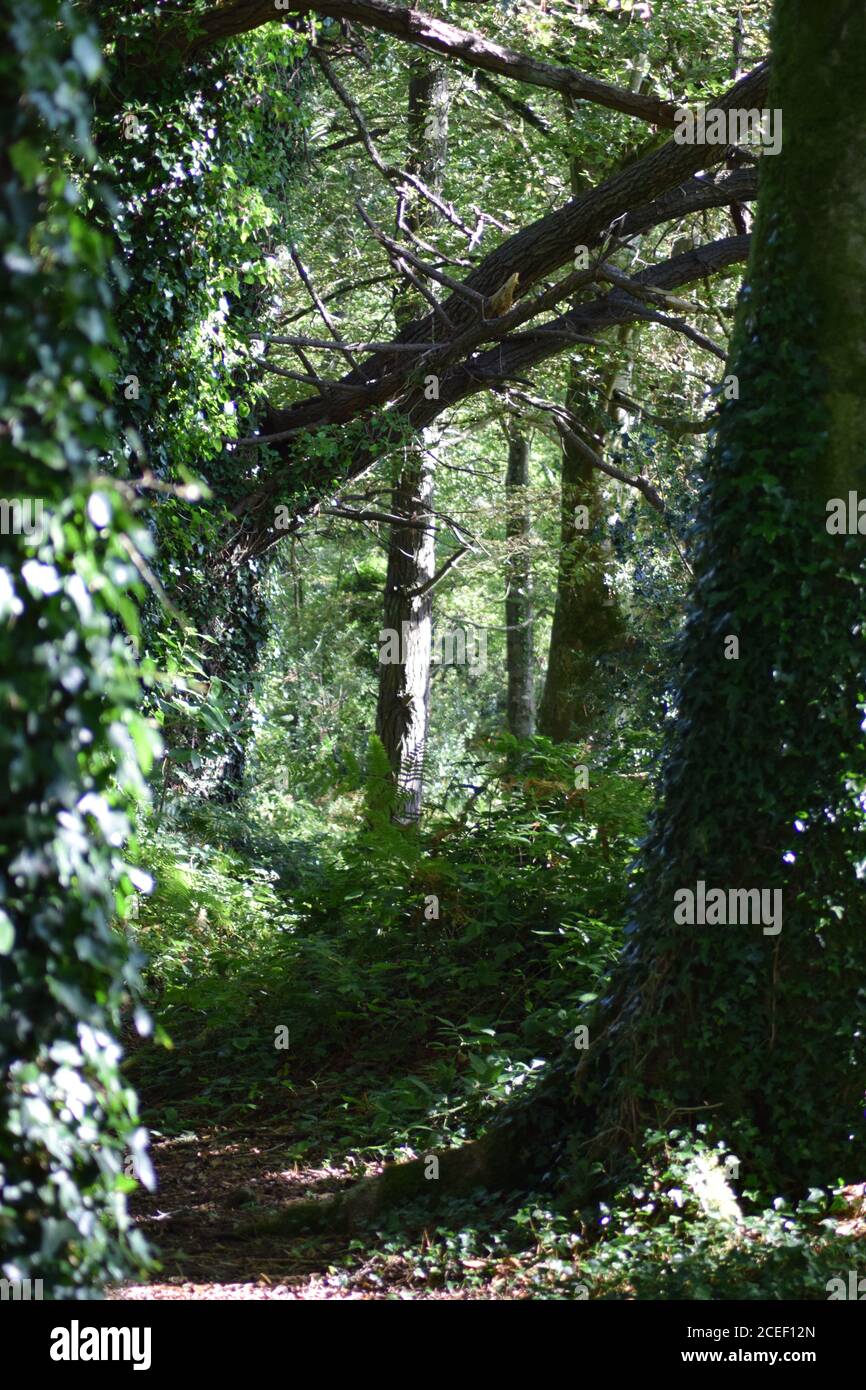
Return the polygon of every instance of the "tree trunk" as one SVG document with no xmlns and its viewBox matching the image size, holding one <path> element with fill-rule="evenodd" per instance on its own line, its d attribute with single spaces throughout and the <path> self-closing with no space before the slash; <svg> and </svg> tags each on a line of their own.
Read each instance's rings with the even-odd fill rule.
<svg viewBox="0 0 866 1390">
<path fill-rule="evenodd" d="M 535 710 L 533 652 L 533 610 L 530 542 L 531 536 L 531 520 L 528 497 L 530 448 L 527 436 L 518 430 L 510 430 L 509 437 L 506 488 L 506 537 L 507 541 L 505 610 L 507 634 L 507 725 L 509 732 L 518 738 L 530 738 L 535 731 Z"/>
<path fill-rule="evenodd" d="M 621 644 L 622 626 L 615 596 L 604 577 L 611 547 L 605 532 L 600 476 L 568 442 L 563 441 L 561 467 L 561 514 L 556 596 L 544 688 L 539 710 L 539 732 L 557 742 L 580 739 L 597 727 L 603 708 L 603 657 Z M 580 365 L 572 358 L 565 398 L 566 409 L 578 415 L 587 411 Z M 571 195 L 580 196 L 586 178 L 576 158 L 570 160 Z M 567 95 L 563 101 L 570 120 L 576 117 L 575 103 Z"/>
<path fill-rule="evenodd" d="M 434 538 L 431 521 L 427 528 L 391 526 L 384 608 L 385 643 L 381 649 L 377 717 L 377 732 L 386 750 L 400 795 L 397 819 L 410 824 L 418 820 L 422 808 L 424 759 L 429 719 L 432 642 L 432 594 L 418 595 L 413 591 L 432 577 L 434 565 Z M 411 448 L 391 498 L 393 512 L 422 520 L 429 515 L 433 489 L 433 473 L 420 449 Z M 394 660 L 382 660 L 389 655 L 389 642 Z"/>
<path fill-rule="evenodd" d="M 429 722 L 432 645 L 432 595 L 417 593 L 433 576 L 435 568 L 435 540 L 432 517 L 434 470 L 427 437 L 423 434 L 418 443 L 405 449 L 402 469 L 392 490 L 391 513 L 428 522 L 427 528 L 391 526 L 384 610 L 384 629 L 396 660 L 383 661 L 389 648 L 381 648 L 376 730 L 386 750 L 400 796 L 396 819 L 408 823 L 417 823 L 422 810 L 424 761 Z M 447 147 L 447 80 L 444 72 L 418 57 L 412 60 L 409 87 L 408 133 L 409 137 L 408 168 L 437 193 L 441 188 Z M 397 237 L 418 232 L 432 222 L 430 205 L 401 196 L 397 221 Z M 421 312 L 414 293 L 401 294 L 393 307 L 398 328 Z"/>
<path fill-rule="evenodd" d="M 618 606 L 605 574 L 610 560 L 610 542 L 605 533 L 604 512 L 600 475 L 574 447 L 564 442 L 562 452 L 560 542 L 556 597 L 545 683 L 539 710 L 539 732 L 558 742 L 580 739 L 597 727 L 605 708 L 604 655 L 622 646 L 623 626 Z M 578 368 L 572 367 L 566 401 L 569 410 L 580 413 L 583 403 L 579 395 Z"/>
<path fill-rule="evenodd" d="M 784 113 L 783 151 L 765 159 L 752 257 L 738 313 L 729 367 L 740 393 L 721 408 L 695 535 L 693 600 L 681 642 L 677 724 L 667 746 L 658 806 L 642 858 L 633 930 L 616 991 L 620 1001 L 606 1087 L 607 1127 L 635 1135 L 645 1119 L 717 1118 L 747 1173 L 767 1166 L 780 1183 L 829 1182 L 843 1172 L 862 1174 L 864 1161 L 863 1080 L 866 1064 L 862 795 L 866 780 L 863 716 L 866 669 L 861 628 L 865 606 L 862 535 L 834 534 L 827 504 L 866 492 L 863 440 L 866 429 L 866 94 L 860 69 L 866 42 L 866 12 L 862 5 L 815 6 L 806 0 L 777 0 L 770 110 Z M 690 925 L 684 889 L 698 902 L 701 884 L 725 893 L 727 925 Z M 731 889 L 772 893 L 758 925 L 731 909 Z"/>
</svg>

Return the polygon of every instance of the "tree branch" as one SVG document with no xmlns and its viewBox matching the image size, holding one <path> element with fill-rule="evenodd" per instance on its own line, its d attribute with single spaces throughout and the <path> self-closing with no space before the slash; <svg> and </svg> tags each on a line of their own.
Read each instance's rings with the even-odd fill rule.
<svg viewBox="0 0 866 1390">
<path fill-rule="evenodd" d="M 534 86 L 569 93 L 574 99 L 585 100 L 666 128 L 673 128 L 675 105 L 650 95 L 642 95 L 582 73 L 573 68 L 551 64 L 493 42 L 481 36 L 409 8 L 404 9 L 380 0 L 295 0 L 293 14 L 315 13 L 384 32 L 402 41 L 466 64 Z M 237 0 L 232 4 L 219 6 L 197 17 L 197 36 L 181 45 L 189 56 L 226 39 L 285 17 L 274 6 L 274 0 Z"/>
<path fill-rule="evenodd" d="M 334 339 L 338 349 L 344 356 L 354 370 L 358 370 L 358 365 L 351 353 L 343 344 L 338 330 L 329 312 L 316 291 L 308 272 L 301 260 L 296 249 L 293 245 L 290 249 L 290 256 L 302 281 L 326 326 Z"/>
<path fill-rule="evenodd" d="M 459 563 L 463 556 L 472 548 L 464 544 L 451 554 L 438 571 L 420 587 L 407 591 L 406 598 L 420 598 L 431 592 L 452 568 Z"/>
<path fill-rule="evenodd" d="M 543 400 L 524 392 L 514 391 L 510 395 L 535 409 L 550 414 L 560 436 L 594 468 L 619 481 L 640 491 L 653 508 L 663 514 L 665 509 L 659 494 L 647 478 L 640 476 L 631 476 L 615 466 L 608 463 L 576 432 L 574 427 L 578 423 L 572 413 L 564 407 L 553 402 Z"/>
</svg>

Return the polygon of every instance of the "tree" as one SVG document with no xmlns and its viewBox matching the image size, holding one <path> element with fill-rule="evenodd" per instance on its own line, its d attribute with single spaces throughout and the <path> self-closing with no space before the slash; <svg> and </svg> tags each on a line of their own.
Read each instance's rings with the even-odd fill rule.
<svg viewBox="0 0 866 1390">
<path fill-rule="evenodd" d="M 384 631 L 398 648 L 386 662 L 381 650 L 376 730 L 388 755 L 400 797 L 399 818 L 411 824 L 418 821 L 422 808 L 424 764 L 429 723 L 433 616 L 432 584 L 435 570 L 435 534 L 433 520 L 434 467 L 429 438 L 422 438 L 404 450 L 391 499 L 392 514 L 406 517 L 407 526 L 390 526 L 384 608 Z M 447 152 L 448 112 L 448 85 L 444 70 L 417 56 L 411 63 L 408 91 L 408 170 L 438 197 L 441 193 Z M 396 232 L 416 239 L 433 224 L 429 203 L 420 204 L 417 192 L 414 197 L 399 196 Z M 397 262 L 411 278 L 399 288 L 395 303 L 395 320 L 399 327 L 417 313 L 418 282 L 402 261 Z"/>
<path fill-rule="evenodd" d="M 137 709 L 142 694 L 136 668 L 138 613 L 150 537 L 135 514 L 135 496 L 113 475 L 118 421 L 113 400 L 120 345 L 109 290 L 112 244 L 93 228 L 75 171 L 93 171 L 89 86 L 102 69 L 97 34 L 78 12 L 45 0 L 18 0 L 2 7 L 8 42 L 0 62 L 4 132 L 0 226 L 3 259 L 0 436 L 4 498 L 0 540 L 0 680 L 4 712 L 0 742 L 0 996 L 0 1245 L 4 1280 L 41 1280 L 48 1297 L 87 1297 L 94 1287 L 145 1266 L 148 1250 L 125 1211 L 129 1159 L 141 1179 L 151 1183 L 146 1133 L 138 1124 L 135 1096 L 120 1075 L 120 1013 L 136 983 L 135 961 L 113 919 L 128 916 L 134 888 L 147 890 L 147 878 L 125 864 L 126 810 L 140 794 L 160 744 Z M 136 1009 L 137 1030 L 146 1034 L 150 1020 Z"/>
<path fill-rule="evenodd" d="M 610 549 L 602 519 L 603 498 L 599 471 L 593 467 L 591 454 L 574 434 L 562 437 L 561 490 L 561 514 L 556 595 L 544 689 L 539 711 L 539 731 L 557 742 L 580 738 L 598 726 L 603 696 L 600 662 L 622 639 L 622 625 L 618 605 L 605 574 Z M 564 408 L 574 420 L 599 418 L 583 390 L 578 359 L 571 358 Z M 572 193 L 578 197 L 584 179 L 577 159 L 572 157 L 569 170 Z M 566 109 L 573 114 L 570 98 L 566 97 Z"/>
<path fill-rule="evenodd" d="M 866 405 L 860 324 L 866 281 L 866 252 L 858 234 L 866 182 L 863 90 L 856 71 L 866 37 L 866 16 L 858 5 L 822 10 L 799 0 L 777 0 L 769 109 L 784 113 L 784 144 L 778 157 L 764 159 L 754 246 L 740 304 L 728 371 L 739 383 L 739 398 L 723 401 L 696 527 L 692 605 L 682 639 L 678 702 L 653 829 L 643 854 L 633 931 L 618 984 L 607 1088 L 606 1112 L 635 1120 L 657 1113 L 720 1115 L 756 1167 L 764 1158 L 781 1180 L 817 1180 L 862 1166 L 863 999 L 866 986 L 860 858 L 866 761 L 862 723 L 866 682 L 860 626 L 864 607 L 862 541 L 827 532 L 828 501 L 866 485 L 861 432 Z M 779 927 L 677 925 L 674 894 L 701 881 L 727 889 L 759 887 L 780 895 Z"/>
<path fill-rule="evenodd" d="M 562 439 L 561 518 L 556 597 L 543 695 L 539 709 L 539 731 L 558 742 L 582 738 L 596 727 L 604 711 L 604 684 L 601 660 L 622 642 L 623 626 L 617 602 L 605 573 L 611 559 L 603 514 L 604 504 L 600 476 L 575 437 Z M 565 405 L 571 414 L 586 413 L 589 407 L 573 369 Z"/>
<path fill-rule="evenodd" d="M 506 504 L 506 539 L 510 546 L 506 559 L 506 596 L 505 600 L 507 691 L 507 725 L 509 732 L 518 738 L 529 738 L 535 731 L 535 694 L 534 689 L 532 576 L 531 561 L 531 519 L 528 500 L 530 445 L 528 437 L 520 428 L 508 428 L 508 453 L 505 492 Z"/>
</svg>

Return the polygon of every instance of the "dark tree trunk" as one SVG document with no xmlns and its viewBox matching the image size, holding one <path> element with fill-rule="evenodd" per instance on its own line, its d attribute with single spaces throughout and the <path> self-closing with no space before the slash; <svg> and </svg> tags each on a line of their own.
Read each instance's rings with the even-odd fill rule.
<svg viewBox="0 0 866 1390">
<path fill-rule="evenodd" d="M 561 515 L 556 597 L 544 688 L 539 710 L 539 732 L 557 742 L 580 739 L 595 728 L 603 711 L 603 659 L 608 652 L 621 644 L 622 630 L 617 601 L 604 576 L 610 556 L 610 543 L 605 534 L 600 476 L 574 447 L 563 440 L 561 467 Z M 581 387 L 581 367 L 572 359 L 565 401 L 568 410 L 578 415 L 588 409 Z M 573 198 L 580 197 L 586 176 L 575 158 L 570 161 L 570 181 Z M 566 96 L 563 105 L 572 120 L 576 114 L 575 103 Z"/>
<path fill-rule="evenodd" d="M 642 1123 L 682 1116 L 714 1119 L 737 1150 L 744 1172 L 769 1167 L 780 1183 L 828 1182 L 841 1173 L 862 1174 L 864 1161 L 863 1081 L 866 1065 L 862 795 L 866 784 L 863 536 L 829 530 L 828 503 L 866 494 L 863 440 L 866 423 L 866 238 L 866 95 L 860 65 L 866 46 L 866 11 L 860 3 L 818 7 L 809 0 L 777 0 L 769 109 L 784 114 L 783 150 L 762 160 L 761 194 L 752 255 L 738 313 L 729 370 L 738 380 L 739 396 L 722 404 L 695 535 L 693 599 L 681 643 L 677 723 L 666 750 L 660 799 L 643 855 L 633 930 L 618 982 L 616 1014 L 607 1027 L 604 1129 L 637 1134 Z M 684 918 L 683 889 L 697 895 L 700 880 L 711 890 L 765 889 L 771 911 L 755 921 L 702 925 Z"/>
<path fill-rule="evenodd" d="M 527 436 L 516 429 L 509 432 L 506 484 L 506 596 L 505 600 L 507 663 L 507 724 L 509 732 L 519 738 L 530 738 L 535 730 L 532 575 L 530 546 L 531 534 L 531 518 L 528 499 L 530 449 Z"/>
<path fill-rule="evenodd" d="M 605 708 L 604 657 L 622 645 L 623 625 L 616 599 L 605 576 L 610 559 L 610 543 L 604 531 L 604 505 L 598 472 L 567 442 L 562 449 L 561 512 L 560 544 L 556 598 L 545 684 L 539 710 L 539 732 L 558 742 L 582 738 L 597 726 Z M 578 384 L 573 370 L 566 400 L 569 410 L 580 411 Z"/>
</svg>

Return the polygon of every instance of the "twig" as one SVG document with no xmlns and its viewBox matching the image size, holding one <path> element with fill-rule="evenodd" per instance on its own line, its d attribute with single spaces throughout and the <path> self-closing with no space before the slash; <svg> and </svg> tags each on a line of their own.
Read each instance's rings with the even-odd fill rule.
<svg viewBox="0 0 866 1390">
<path fill-rule="evenodd" d="M 332 88 L 346 108 L 359 133 L 360 138 L 373 164 L 386 180 L 394 186 L 404 181 L 411 186 L 436 208 L 438 212 L 467 236 L 472 237 L 472 230 L 459 217 L 451 206 L 445 203 L 415 174 L 386 163 L 378 152 L 359 106 L 344 86 L 324 55 L 319 49 L 313 48 L 313 55 Z"/>
<path fill-rule="evenodd" d="M 543 400 L 524 392 L 516 391 L 511 393 L 514 398 L 550 415 L 561 437 L 594 467 L 611 477 L 640 491 L 653 508 L 664 514 L 664 505 L 658 493 L 649 480 L 642 476 L 632 476 L 605 461 L 575 430 L 574 426 L 581 427 L 570 411 L 556 403 Z"/>
<path fill-rule="evenodd" d="M 395 255 L 404 259 L 412 266 L 428 277 L 434 280 L 483 309 L 486 299 L 483 295 L 417 257 L 413 252 L 385 234 L 370 217 L 358 199 L 355 205 L 362 218 L 377 240 Z"/>
<path fill-rule="evenodd" d="M 309 373 L 297 373 L 268 362 L 260 358 L 251 358 L 254 363 L 269 372 L 303 384 L 312 386 L 323 394 L 325 389 L 330 390 L 347 392 L 355 394 L 359 388 L 355 385 L 348 385 L 337 380 L 323 379 L 313 372 Z"/>
<path fill-rule="evenodd" d="M 344 347 L 338 330 L 327 308 L 319 296 L 313 285 L 308 272 L 301 260 L 296 249 L 293 245 L 290 249 L 290 256 L 307 291 L 341 352 L 354 370 L 358 370 L 358 365 L 348 348 Z"/>
<path fill-rule="evenodd" d="M 430 342 L 362 342 L 344 342 L 343 347 L 353 351 L 408 353 L 429 352 L 434 345 Z M 279 345 L 308 347 L 333 351 L 333 343 L 327 340 L 305 337 L 296 337 L 269 335 L 265 341 Z M 262 340 L 260 336 L 254 335 L 255 340 Z M 440 344 L 435 345 L 438 348 L 444 345 Z"/>
<path fill-rule="evenodd" d="M 462 545 L 451 554 L 437 573 L 417 588 L 407 591 L 406 598 L 420 598 L 432 591 L 452 568 L 459 563 L 463 556 L 472 548 L 467 545 Z"/>
<path fill-rule="evenodd" d="M 424 521 L 415 521 L 408 517 L 400 516 L 395 514 L 370 510 L 360 510 L 335 506 L 321 509 L 322 513 L 358 522 L 377 521 L 396 526 L 427 531 L 434 530 Z"/>
</svg>

